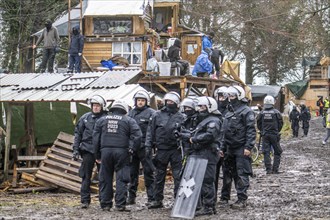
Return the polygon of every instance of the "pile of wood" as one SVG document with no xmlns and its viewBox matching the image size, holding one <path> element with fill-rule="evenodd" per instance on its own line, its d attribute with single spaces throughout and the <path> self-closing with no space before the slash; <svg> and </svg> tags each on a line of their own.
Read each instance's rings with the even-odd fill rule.
<svg viewBox="0 0 330 220">
<path fill-rule="evenodd" d="M 82 179 L 78 175 L 80 166 L 82 161 L 81 160 L 75 161 L 72 158 L 72 147 L 74 136 L 63 132 L 60 132 L 52 147 L 49 148 L 44 156 L 20 156 L 16 155 L 13 172 L 13 177 L 12 186 L 9 190 L 15 193 L 21 193 L 59 189 L 63 189 L 67 191 L 78 193 L 80 192 L 81 183 Z M 92 186 L 92 192 L 98 193 L 98 186 Z M 24 180 L 23 183 L 17 184 L 18 177 L 21 172 L 21 181 Z M 23 160 L 28 167 L 19 167 Z M 31 167 L 31 163 L 37 163 L 38 167 Z M 96 176 L 96 166 L 93 175 Z M 19 186 L 19 188 L 15 187 Z"/>
</svg>

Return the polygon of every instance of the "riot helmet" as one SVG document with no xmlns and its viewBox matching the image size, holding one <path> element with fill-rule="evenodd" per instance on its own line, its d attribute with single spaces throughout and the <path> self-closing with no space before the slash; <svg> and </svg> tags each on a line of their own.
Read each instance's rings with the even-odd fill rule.
<svg viewBox="0 0 330 220">
<path fill-rule="evenodd" d="M 120 99 L 119 100 L 115 100 L 112 104 L 109 110 L 110 111 L 112 112 L 117 109 L 123 110 L 125 113 L 123 114 L 127 114 L 129 111 L 129 107 L 128 105 L 124 100 Z"/>
<path fill-rule="evenodd" d="M 101 105 L 102 109 L 102 110 L 106 110 L 106 105 L 107 105 L 106 101 L 102 96 L 98 95 L 93 95 L 92 97 L 87 100 L 88 105 L 90 105 L 92 109 L 92 104 L 97 104 Z"/>
</svg>

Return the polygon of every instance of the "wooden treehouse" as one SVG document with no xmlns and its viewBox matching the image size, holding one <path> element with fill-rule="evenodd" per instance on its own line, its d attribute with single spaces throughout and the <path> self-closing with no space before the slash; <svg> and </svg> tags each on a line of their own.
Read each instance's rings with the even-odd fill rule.
<svg viewBox="0 0 330 220">
<path fill-rule="evenodd" d="M 93 71 L 100 66 L 100 61 L 109 59 L 110 57 L 119 56 L 126 58 L 131 66 L 140 66 L 144 71 L 146 68 L 146 64 L 148 56 L 152 55 L 157 48 L 166 48 L 171 38 L 178 38 L 182 40 L 183 47 L 181 53 L 183 59 L 187 60 L 193 65 L 201 51 L 201 42 L 202 34 L 193 30 L 186 28 L 179 24 L 180 1 L 176 0 L 170 1 L 150 1 L 138 0 L 134 1 L 89 1 L 83 15 L 83 32 L 85 36 L 85 44 L 83 54 L 85 58 L 84 67 L 84 71 Z"/>
<path fill-rule="evenodd" d="M 303 82 L 304 81 L 293 83 L 295 87 L 299 87 L 304 91 L 297 95 L 292 88 L 290 90 L 290 84 L 286 85 L 287 92 L 285 92 L 286 96 L 286 104 L 290 100 L 294 100 L 295 104 L 304 103 L 313 110 L 318 108 L 316 105 L 317 98 L 321 96 L 324 98 L 329 97 L 330 91 L 330 57 L 324 57 L 322 58 L 314 58 L 315 62 L 307 62 L 306 65 L 309 68 L 307 73 L 308 73 L 309 78 Z"/>
</svg>

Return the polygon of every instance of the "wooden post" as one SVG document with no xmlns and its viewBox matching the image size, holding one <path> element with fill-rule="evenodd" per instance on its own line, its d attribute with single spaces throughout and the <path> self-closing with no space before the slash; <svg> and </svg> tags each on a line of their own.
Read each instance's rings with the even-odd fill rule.
<svg viewBox="0 0 330 220">
<path fill-rule="evenodd" d="M 182 101 L 185 97 L 185 90 L 187 86 L 186 77 L 185 77 L 181 80 L 180 85 L 181 99 Z"/>
<path fill-rule="evenodd" d="M 33 56 L 32 63 L 32 72 L 35 73 L 36 72 L 35 69 L 36 69 L 35 66 L 35 61 L 36 49 L 32 49 L 32 58 Z M 35 37 L 33 37 L 33 45 L 35 45 L 36 41 Z"/>
<path fill-rule="evenodd" d="M 26 104 L 25 105 L 25 127 L 28 141 L 27 146 L 27 155 L 31 156 L 36 155 L 35 145 L 35 141 L 34 124 L 34 116 L 33 103 L 28 103 Z"/>
<path fill-rule="evenodd" d="M 7 180 L 8 178 L 8 172 L 9 160 L 10 144 L 11 132 L 12 114 L 12 106 L 9 102 L 6 114 L 7 119 L 6 124 L 6 129 L 5 146 L 5 150 L 4 167 L 4 180 Z"/>
</svg>

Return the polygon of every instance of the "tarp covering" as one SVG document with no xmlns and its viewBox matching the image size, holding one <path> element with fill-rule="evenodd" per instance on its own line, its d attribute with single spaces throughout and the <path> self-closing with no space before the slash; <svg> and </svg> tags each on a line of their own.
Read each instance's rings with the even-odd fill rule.
<svg viewBox="0 0 330 220">
<path fill-rule="evenodd" d="M 88 3 L 86 10 L 83 16 L 109 16 L 130 15 L 143 15 L 144 8 L 145 4 L 146 4 L 144 0 L 102 0 L 104 1 L 96 0 L 89 0 Z"/>
<path fill-rule="evenodd" d="M 252 98 L 265 97 L 266 95 L 270 95 L 276 98 L 280 92 L 281 88 L 280 86 L 270 85 L 249 85 L 250 89 L 251 87 Z"/>
<path fill-rule="evenodd" d="M 315 65 L 319 64 L 321 58 L 319 57 L 304 57 L 302 61 L 302 66 L 317 66 Z"/>
<path fill-rule="evenodd" d="M 305 92 L 308 86 L 308 81 L 306 80 L 302 80 L 300 81 L 294 82 L 286 85 L 290 91 L 294 94 L 297 99 L 299 99 Z"/>
</svg>

